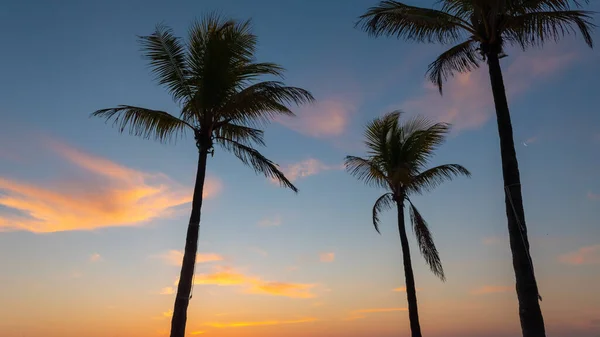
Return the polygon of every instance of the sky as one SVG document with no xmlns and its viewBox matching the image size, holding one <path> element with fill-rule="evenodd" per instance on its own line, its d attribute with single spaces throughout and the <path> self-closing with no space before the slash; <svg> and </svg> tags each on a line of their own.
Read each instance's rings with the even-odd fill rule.
<svg viewBox="0 0 600 337">
<path fill-rule="evenodd" d="M 520 333 L 505 215 L 498 140 L 489 81 L 485 68 L 450 79 L 443 96 L 424 78 L 427 66 L 445 46 L 409 43 L 390 38 L 372 39 L 352 25 L 375 0 L 285 1 L 204 0 L 200 1 L 24 1 L 4 1 L 0 13 L 3 48 L 0 67 L 0 294 L 0 335 L 8 337 L 128 337 L 167 336 L 189 213 L 197 153 L 192 138 L 165 145 L 123 134 L 89 113 L 124 103 L 179 113 L 169 94 L 156 84 L 140 54 L 136 36 L 151 34 L 156 24 L 162 21 L 183 37 L 193 19 L 215 10 L 235 19 L 253 18 L 253 30 L 259 37 L 257 60 L 276 62 L 287 68 L 285 84 L 306 88 L 315 95 L 317 103 L 296 108 L 297 118 L 279 119 L 267 127 L 264 154 L 276 162 L 301 191 L 297 194 L 279 187 L 218 149 L 209 162 L 196 271 L 187 329 L 189 336 L 303 336 L 326 337 L 409 336 L 401 253 L 394 212 L 384 214 L 379 236 L 371 225 L 371 208 L 382 191 L 364 185 L 342 169 L 344 155 L 363 155 L 362 129 L 369 120 L 396 109 L 454 124 L 451 134 L 430 164 L 459 163 L 470 169 L 473 178 L 459 178 L 413 200 L 430 225 L 448 277 L 444 284 L 428 271 L 409 229 L 423 334 L 432 337 L 510 337 Z M 548 335 L 555 337 L 596 337 L 600 335 L 600 223 L 600 122 L 598 90 L 594 88 L 600 74 L 599 49 L 590 50 L 579 37 L 570 37 L 539 50 L 508 49 L 502 61 L 520 165 L 527 221 Z M 410 1 L 427 7 L 434 1 Z M 600 11 L 595 1 L 588 7 Z"/>
</svg>

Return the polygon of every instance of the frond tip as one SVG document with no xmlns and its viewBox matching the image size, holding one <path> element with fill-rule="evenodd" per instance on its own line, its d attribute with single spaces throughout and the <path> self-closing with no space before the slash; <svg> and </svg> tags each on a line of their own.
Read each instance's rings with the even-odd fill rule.
<svg viewBox="0 0 600 337">
<path fill-rule="evenodd" d="M 260 152 L 253 148 L 230 139 L 220 137 L 216 137 L 216 141 L 226 150 L 231 152 L 246 165 L 252 167 L 256 173 L 262 173 L 266 177 L 274 180 L 284 187 L 286 187 L 297 193 L 298 189 L 292 183 L 279 169 L 275 163 L 263 156 Z"/>
<path fill-rule="evenodd" d="M 385 210 L 391 209 L 395 203 L 393 199 L 393 193 L 387 193 L 378 198 L 373 207 L 372 215 L 373 219 L 373 224 L 376 230 L 380 235 L 379 224 L 379 213 Z"/>
<path fill-rule="evenodd" d="M 91 116 L 104 118 L 107 122 L 111 120 L 118 127 L 120 132 L 124 132 L 127 129 L 131 135 L 138 136 L 149 139 L 154 139 L 164 143 L 171 141 L 175 141 L 178 137 L 182 136 L 188 128 L 193 129 L 191 125 L 180 119 L 163 111 L 153 110 L 134 106 L 122 105 L 117 106 L 119 107 L 98 110 L 92 113 Z"/>
<path fill-rule="evenodd" d="M 440 257 L 436 247 L 435 246 L 432 235 L 426 222 L 413 204 L 409 200 L 410 206 L 410 214 L 411 220 L 421 254 L 424 258 L 429 266 L 432 272 L 443 281 L 446 280 Z"/>
</svg>

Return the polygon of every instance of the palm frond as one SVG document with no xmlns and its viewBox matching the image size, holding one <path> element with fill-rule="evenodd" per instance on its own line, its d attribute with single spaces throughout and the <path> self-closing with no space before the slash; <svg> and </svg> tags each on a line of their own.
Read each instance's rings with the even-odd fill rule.
<svg viewBox="0 0 600 337">
<path fill-rule="evenodd" d="M 374 119 L 366 126 L 364 135 L 365 139 L 365 144 L 371 157 L 377 157 L 385 160 L 388 153 L 388 147 L 392 130 L 396 129 L 398 125 L 400 116 L 404 113 L 400 110 L 396 110 Z"/>
<path fill-rule="evenodd" d="M 133 106 L 123 105 L 119 105 L 118 107 L 98 110 L 92 113 L 91 116 L 103 118 L 108 122 L 112 120 L 114 125 L 118 127 L 120 132 L 124 132 L 127 128 L 129 134 L 149 139 L 154 139 L 164 143 L 175 140 L 184 134 L 187 128 L 193 129 L 193 127 L 184 121 L 166 112 Z"/>
<path fill-rule="evenodd" d="M 421 254 L 424 258 L 429 266 L 432 272 L 443 281 L 446 280 L 439 253 L 435 246 L 432 235 L 426 222 L 413 204 L 409 200 L 410 206 L 410 214 L 411 220 Z"/>
<path fill-rule="evenodd" d="M 411 119 L 402 125 L 402 130 L 405 132 L 402 143 L 402 148 L 403 160 L 411 164 L 412 173 L 416 174 L 425 168 L 439 146 L 443 144 L 450 129 L 450 124 L 446 123 L 436 123 L 421 116 L 416 116 Z"/>
<path fill-rule="evenodd" d="M 466 21 L 470 20 L 471 16 L 474 11 L 474 4 L 472 0 L 439 0 L 437 3 L 442 5 L 441 11 L 449 13 Z"/>
<path fill-rule="evenodd" d="M 515 41 L 524 49 L 530 46 L 541 46 L 550 39 L 555 42 L 567 35 L 581 33 L 586 43 L 589 47 L 593 47 L 592 31 L 596 27 L 593 21 L 593 12 L 581 10 L 569 10 L 567 11 L 537 11 L 515 16 L 507 16 L 505 20 L 504 31 L 506 38 L 510 41 Z"/>
<path fill-rule="evenodd" d="M 477 51 L 476 41 L 470 39 L 451 48 L 442 54 L 433 62 L 429 66 L 427 72 L 431 81 L 438 86 L 440 94 L 442 94 L 443 83 L 453 76 L 455 72 L 463 73 L 465 72 L 469 72 L 479 67 L 479 57 Z"/>
<path fill-rule="evenodd" d="M 143 56 L 149 61 L 152 71 L 161 85 L 165 85 L 175 101 L 178 102 L 192 97 L 192 92 L 188 82 L 189 76 L 189 72 L 186 66 L 186 56 L 185 49 L 179 38 L 175 37 L 171 29 L 165 26 L 158 24 L 153 34 L 148 36 L 140 36 L 139 40 L 142 47 Z"/>
<path fill-rule="evenodd" d="M 359 180 L 361 180 L 366 184 L 370 186 L 380 187 L 385 188 L 390 188 L 390 185 L 388 179 L 385 174 L 380 167 L 378 167 L 376 163 L 363 158 L 352 156 L 346 156 L 345 161 L 345 167 L 348 173 L 354 176 Z"/>
<path fill-rule="evenodd" d="M 508 12 L 514 15 L 519 14 L 523 14 L 532 12 L 547 11 L 567 11 L 576 8 L 581 8 L 584 4 L 588 4 L 590 0 L 506 0 L 508 3 Z"/>
<path fill-rule="evenodd" d="M 229 123 L 225 123 L 217 128 L 215 131 L 216 138 L 229 139 L 247 146 L 255 146 L 253 145 L 265 146 L 264 137 L 264 133 L 262 130 L 256 129 L 250 127 Z"/>
<path fill-rule="evenodd" d="M 435 10 L 406 5 L 396 1 L 381 1 L 377 7 L 372 7 L 364 14 L 359 19 L 357 25 L 370 34 L 374 36 L 393 36 L 419 42 L 437 42 L 445 44 L 457 41 L 462 35 L 463 31 L 469 32 L 473 32 L 469 24 L 461 18 L 442 11 Z"/>
<path fill-rule="evenodd" d="M 393 193 L 386 193 L 378 198 L 373 207 L 372 213 L 373 223 L 376 231 L 380 234 L 379 225 L 379 215 L 382 211 L 392 209 L 395 203 L 393 199 Z"/>
<path fill-rule="evenodd" d="M 231 152 L 246 165 L 253 168 L 256 173 L 262 173 L 265 177 L 276 180 L 281 186 L 286 187 L 297 193 L 298 190 L 279 169 L 275 163 L 265 157 L 255 149 L 251 147 L 227 138 L 216 137 L 214 140 L 226 150 Z"/>
<path fill-rule="evenodd" d="M 460 165 L 456 164 L 446 164 L 431 168 L 417 175 L 407 187 L 407 194 L 418 193 L 422 193 L 425 191 L 430 191 L 445 182 L 450 181 L 455 177 L 462 175 L 468 177 L 472 175 L 467 169 Z"/>
<path fill-rule="evenodd" d="M 267 123 L 277 116 L 280 115 L 295 116 L 288 106 L 293 104 L 296 105 L 313 102 L 314 98 L 309 91 L 295 87 L 284 86 L 282 82 L 274 81 L 266 81 L 251 85 L 242 90 L 238 93 L 230 97 L 226 104 L 220 109 L 217 117 L 235 121 L 241 124 L 263 124 Z"/>
</svg>

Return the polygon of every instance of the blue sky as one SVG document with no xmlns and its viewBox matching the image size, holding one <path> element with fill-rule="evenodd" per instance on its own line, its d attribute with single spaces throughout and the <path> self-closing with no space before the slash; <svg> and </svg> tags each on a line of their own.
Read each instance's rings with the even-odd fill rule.
<svg viewBox="0 0 600 337">
<path fill-rule="evenodd" d="M 298 119 L 277 121 L 267 128 L 265 153 L 296 179 L 299 195 L 280 189 L 220 150 L 208 163 L 214 189 L 203 210 L 200 249 L 225 258 L 199 267 L 201 273 L 228 267 L 264 280 L 316 285 L 311 301 L 243 294 L 229 287 L 197 286 L 198 302 L 207 297 L 206 307 L 195 302 L 199 324 L 208 319 L 203 310 L 214 312 L 235 307 L 233 320 L 258 321 L 273 315 L 317 317 L 323 323 L 265 328 L 260 334 L 313 333 L 328 336 L 348 335 L 349 329 L 332 321 L 352 310 L 405 306 L 403 293 L 387 296 L 403 282 L 394 213 L 386 214 L 380 237 L 369 222 L 372 204 L 382 192 L 365 186 L 339 168 L 346 154 L 362 155 L 362 128 L 367 121 L 395 108 L 454 123 L 453 133 L 431 164 L 461 163 L 474 173 L 471 179 L 458 179 L 414 200 L 432 227 L 449 279 L 444 285 L 429 273 L 413 245 L 413 252 L 424 322 L 439 320 L 458 335 L 481 335 L 456 326 L 475 310 L 486 317 L 483 322 L 503 336 L 519 329 L 513 285 L 506 231 L 498 141 L 486 69 L 451 79 L 442 98 L 424 77 L 427 66 L 445 47 L 407 43 L 389 38 L 372 39 L 352 25 L 374 1 L 207 1 L 153 2 L 15 1 L 3 4 L 0 21 L 5 49 L 0 66 L 1 117 L 0 180 L 25 183 L 62 195 L 79 196 L 81 203 L 67 202 L 65 210 L 99 198 L 119 182 L 136 187 L 165 187 L 169 198 L 183 198 L 191 188 L 195 174 L 196 152 L 191 138 L 167 146 L 123 134 L 88 115 L 95 110 L 122 104 L 139 105 L 178 113 L 168 94 L 154 82 L 139 52 L 136 36 L 148 34 L 162 21 L 183 37 L 193 19 L 214 10 L 238 19 L 251 18 L 259 39 L 258 60 L 278 62 L 287 69 L 285 83 L 311 90 L 318 103 L 297 109 Z M 600 73 L 598 49 L 590 50 L 580 38 L 567 37 L 559 44 L 526 53 L 510 48 L 503 64 L 520 164 L 527 217 L 546 319 L 555 336 L 591 337 L 600 330 L 591 319 L 600 315 L 594 280 L 600 276 L 599 178 L 600 158 L 600 98 L 593 86 Z M 91 307 L 78 313 L 91 325 L 143 306 L 135 322 L 148 322 L 150 334 L 166 329 L 167 321 L 152 318 L 171 307 L 172 297 L 155 295 L 161 288 L 173 285 L 178 267 L 162 263 L 165 251 L 182 250 L 189 205 L 129 225 L 50 233 L 15 230 L 0 231 L 0 265 L 4 266 L 0 302 L 21 303 L 15 311 L 0 310 L 12 323 L 0 323 L 0 331 L 20 331 L 25 336 L 38 336 L 42 328 L 23 325 L 28 305 L 41 301 L 34 311 L 39 319 L 62 327 L 67 336 L 76 336 L 80 330 L 53 313 L 67 305 Z M 381 335 L 391 335 L 406 327 L 394 323 L 403 312 L 368 318 L 369 324 L 380 324 Z M 0 230 L 33 214 L 0 205 Z M 99 175 L 82 163 L 111 168 L 101 159 L 132 171 L 123 176 Z M 132 322 L 98 326 L 116 337 Z M 490 297 L 471 294 L 486 286 L 496 289 Z M 456 312 L 442 320 L 438 308 L 457 307 Z M 359 337 L 367 325 L 359 320 L 351 333 Z M 80 216 L 103 215 L 97 210 L 72 210 Z M 585 322 L 574 324 L 566 318 L 575 313 Z M 22 293 L 32 293 L 30 300 L 19 301 Z M 0 198 L 11 194 L 4 183 Z M 319 261 L 330 252 L 334 261 Z M 425 6 L 430 1 L 410 1 Z M 600 11 L 596 2 L 588 9 Z M 59 335 L 54 329 L 44 336 Z M 154 211 L 152 204 L 142 211 Z"/>
</svg>

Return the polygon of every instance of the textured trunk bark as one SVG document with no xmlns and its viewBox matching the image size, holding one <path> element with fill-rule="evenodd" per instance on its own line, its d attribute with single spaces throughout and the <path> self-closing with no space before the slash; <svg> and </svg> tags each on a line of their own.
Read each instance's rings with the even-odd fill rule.
<svg viewBox="0 0 600 337">
<path fill-rule="evenodd" d="M 545 330 L 543 318 L 538 298 L 539 295 L 532 262 L 529 253 L 529 245 L 521 191 L 520 176 L 514 143 L 512 126 L 498 54 L 489 53 L 488 58 L 489 71 L 495 105 L 500 143 L 506 209 L 511 250 L 516 282 L 516 289 L 518 298 L 520 319 L 523 337 L 545 337 Z"/>
<path fill-rule="evenodd" d="M 196 179 L 192 203 L 192 210 L 186 236 L 186 241 L 184 254 L 173 312 L 170 337 L 184 337 L 187 318 L 187 310 L 189 303 L 197 252 L 203 194 L 208 151 L 202 147 L 200 149 Z"/>
<path fill-rule="evenodd" d="M 417 301 L 414 277 L 411 260 L 410 251 L 405 225 L 404 208 L 403 200 L 397 202 L 398 216 L 398 226 L 402 250 L 405 279 L 409 317 L 411 332 L 411 337 L 422 337 L 419 319 Z"/>
</svg>

